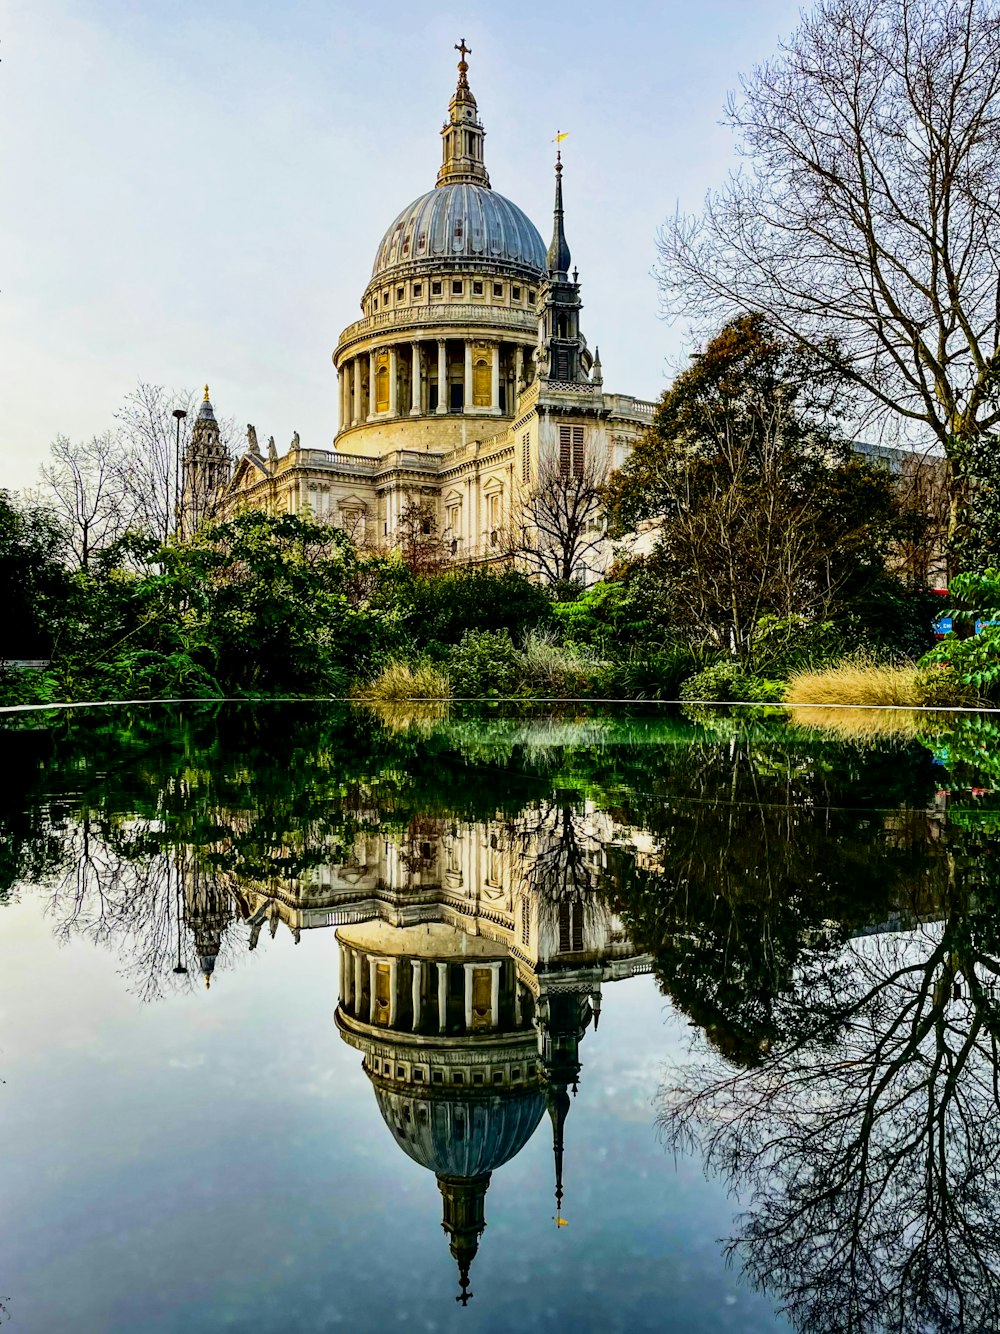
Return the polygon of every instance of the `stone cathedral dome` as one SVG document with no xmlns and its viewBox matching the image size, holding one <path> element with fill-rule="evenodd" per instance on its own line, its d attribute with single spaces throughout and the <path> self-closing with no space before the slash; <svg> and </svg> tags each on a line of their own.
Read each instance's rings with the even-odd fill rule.
<svg viewBox="0 0 1000 1334">
<path fill-rule="evenodd" d="M 468 80 L 467 48 L 462 42 L 457 90 L 449 103 L 449 117 L 442 129 L 442 162 L 434 189 L 414 200 L 395 219 L 383 237 L 376 254 L 368 290 L 392 279 L 417 276 L 423 267 L 503 272 L 530 282 L 540 282 L 546 270 L 546 247 L 537 228 L 517 205 L 492 189 L 484 160 L 485 131 Z"/>
<path fill-rule="evenodd" d="M 546 247 L 537 228 L 518 206 L 489 187 L 470 182 L 453 182 L 434 189 L 419 197 L 400 213 L 384 235 L 377 252 L 372 274 L 373 282 L 399 268 L 427 262 L 434 264 L 470 261 L 478 267 L 490 263 L 517 268 L 526 279 L 541 280 L 546 266 Z"/>
</svg>

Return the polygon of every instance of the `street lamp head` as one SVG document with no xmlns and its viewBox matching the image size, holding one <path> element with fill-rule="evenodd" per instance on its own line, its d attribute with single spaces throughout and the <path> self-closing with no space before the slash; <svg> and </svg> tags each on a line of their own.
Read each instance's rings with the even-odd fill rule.
<svg viewBox="0 0 1000 1334">
<path fill-rule="evenodd" d="M 176 965 L 172 971 L 176 974 L 187 974 L 188 970 L 185 966 L 181 965 Z"/>
<path fill-rule="evenodd" d="M 172 415 L 179 421 L 187 417 L 187 411 L 180 408 L 176 408 L 172 411 Z"/>
</svg>

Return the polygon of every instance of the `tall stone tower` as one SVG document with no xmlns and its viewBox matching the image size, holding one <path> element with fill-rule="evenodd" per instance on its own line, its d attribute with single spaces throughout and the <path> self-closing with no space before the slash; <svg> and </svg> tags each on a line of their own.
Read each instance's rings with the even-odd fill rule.
<svg viewBox="0 0 1000 1334">
<path fill-rule="evenodd" d="M 228 451 L 221 439 L 219 427 L 206 385 L 191 437 L 184 454 L 182 502 L 178 528 L 180 536 L 190 536 L 207 520 L 215 516 L 231 473 L 232 461 Z"/>
</svg>

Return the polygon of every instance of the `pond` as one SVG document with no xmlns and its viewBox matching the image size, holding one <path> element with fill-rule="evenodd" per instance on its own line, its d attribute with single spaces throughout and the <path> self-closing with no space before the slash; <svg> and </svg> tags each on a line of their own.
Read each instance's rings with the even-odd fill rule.
<svg viewBox="0 0 1000 1334">
<path fill-rule="evenodd" d="M 1000 788 L 997 722 L 989 716 L 809 716 L 747 711 L 575 713 L 561 716 L 384 712 L 307 702 L 99 709 L 3 718 L 0 886 L 0 1186 L 6 1238 L 0 1263 L 0 1325 L 23 1331 L 411 1330 L 776 1331 L 988 1331 L 1000 1326 Z"/>
</svg>

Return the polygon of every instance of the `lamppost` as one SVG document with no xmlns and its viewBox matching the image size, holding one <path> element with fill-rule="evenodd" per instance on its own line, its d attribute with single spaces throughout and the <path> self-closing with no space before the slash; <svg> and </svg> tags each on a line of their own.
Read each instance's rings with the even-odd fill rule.
<svg viewBox="0 0 1000 1334">
<path fill-rule="evenodd" d="M 180 433 L 181 421 L 187 417 L 187 411 L 181 408 L 175 408 L 172 413 L 176 423 L 176 429 L 174 471 L 174 533 L 179 535 L 181 523 L 180 466 Z M 168 516 L 167 521 L 169 526 L 169 484 L 168 487 Z"/>
<path fill-rule="evenodd" d="M 187 974 L 188 970 L 182 963 L 181 952 L 182 919 L 181 906 L 181 873 L 179 865 L 177 869 L 176 894 L 177 924 L 177 963 L 172 970 L 176 974 Z"/>
</svg>

